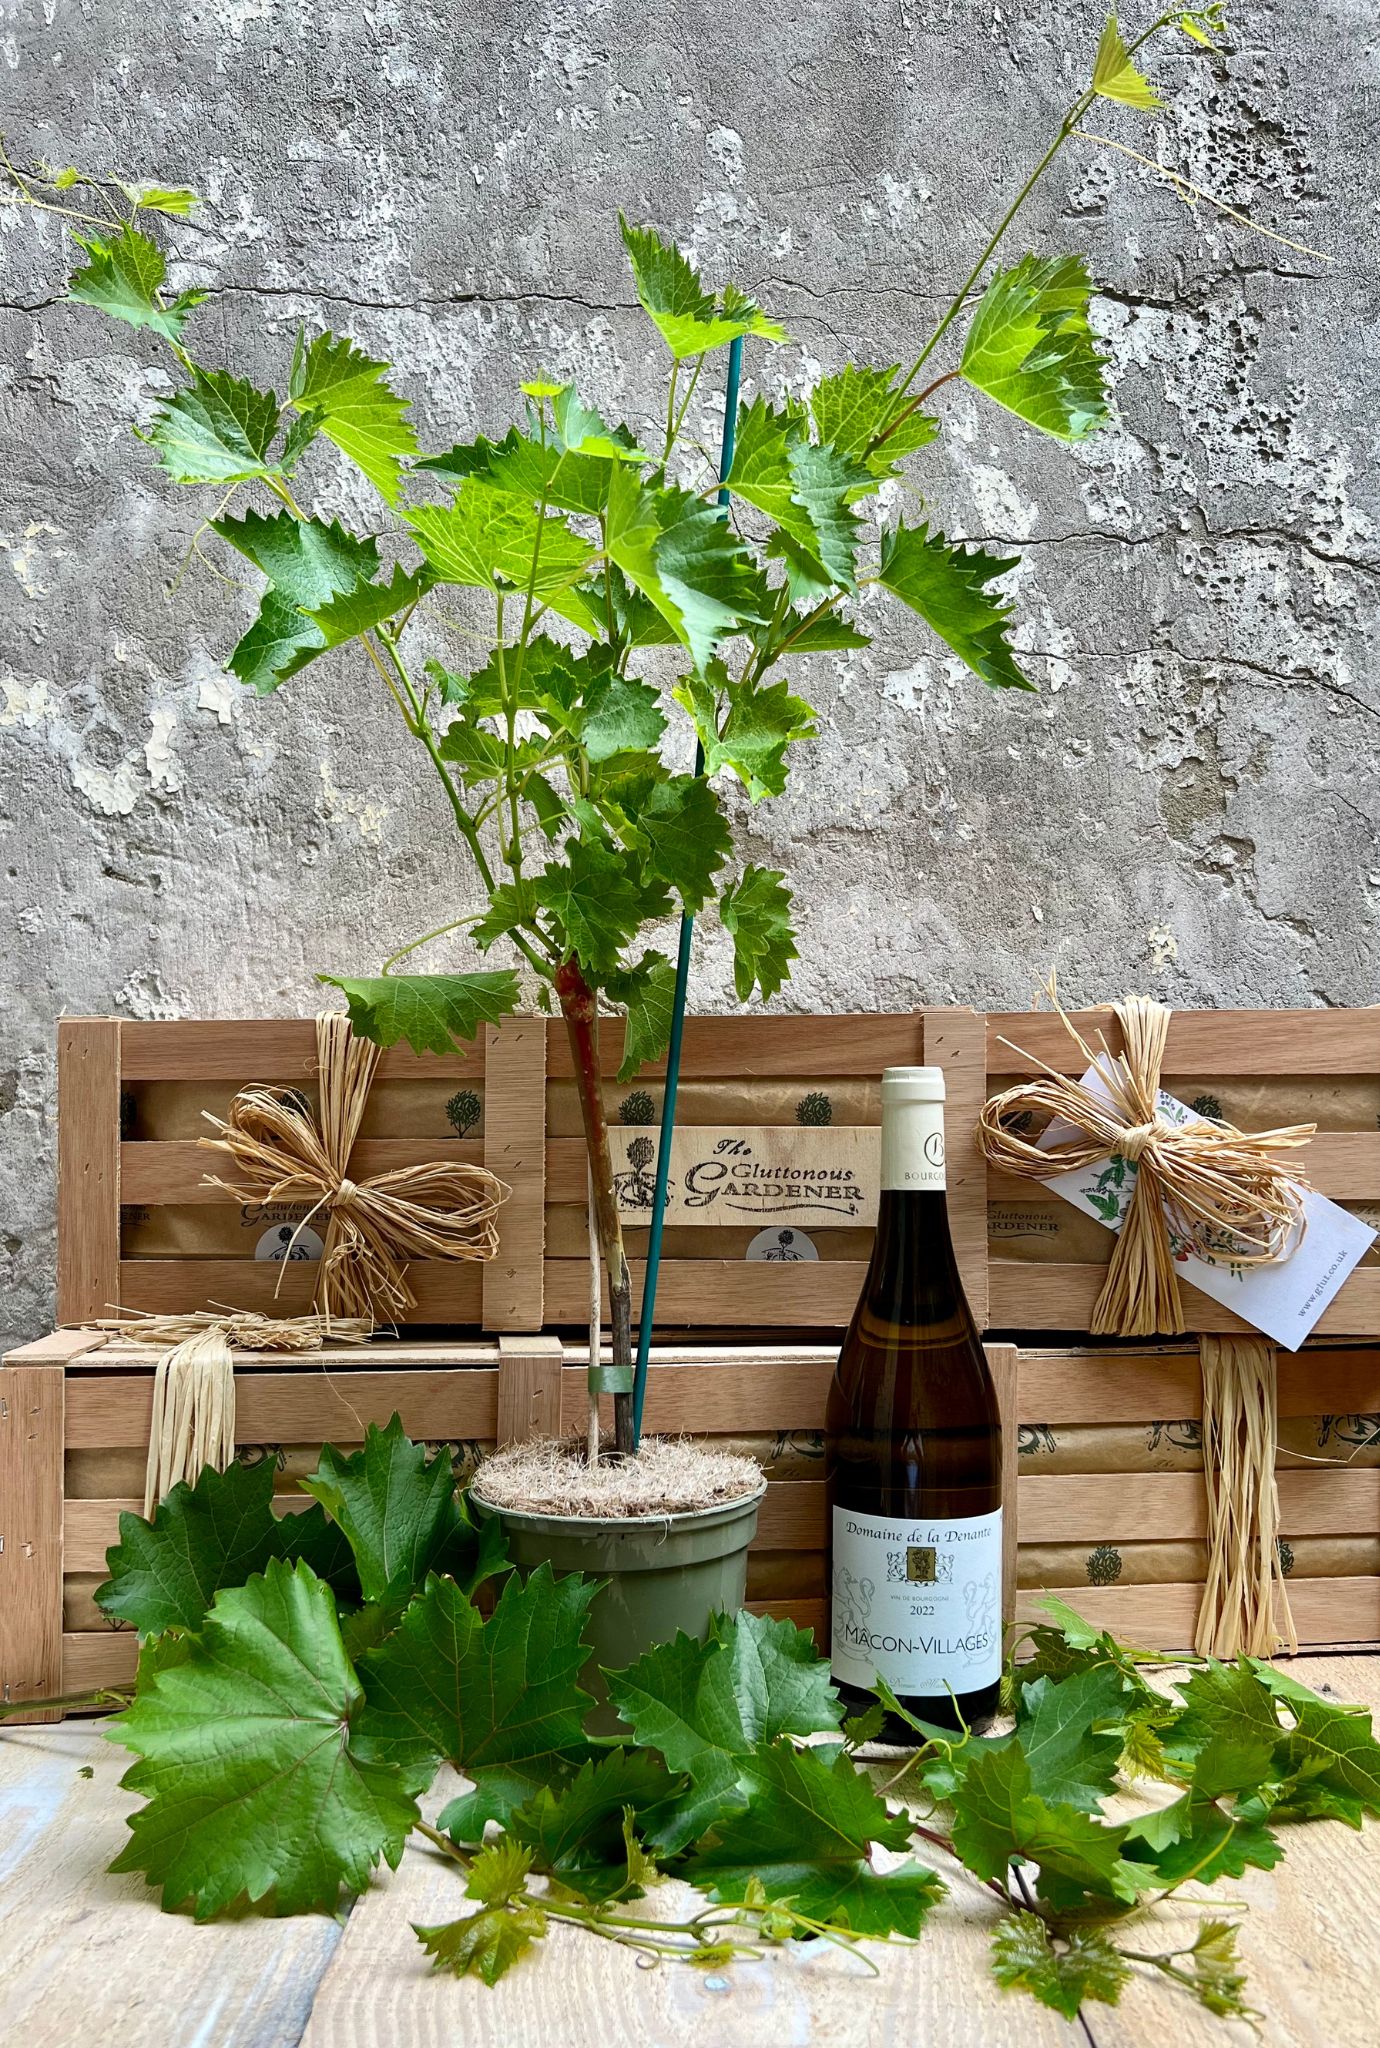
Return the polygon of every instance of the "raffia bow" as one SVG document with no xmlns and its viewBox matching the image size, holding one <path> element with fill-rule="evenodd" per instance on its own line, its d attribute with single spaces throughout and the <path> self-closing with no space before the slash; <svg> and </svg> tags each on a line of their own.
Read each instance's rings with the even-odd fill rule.
<svg viewBox="0 0 1380 2048">
<path fill-rule="evenodd" d="M 1277 1155 L 1297 1151 L 1316 1131 L 1312 1123 L 1247 1135 L 1225 1121 L 1198 1117 L 1181 1127 L 1162 1116 L 1158 1107 L 1160 1076 L 1171 1012 L 1153 999 L 1132 996 L 1113 1008 L 1124 1035 L 1125 1052 L 1114 1056 L 1099 1032 L 1097 1050 L 1089 1046 L 1058 1003 L 1051 982 L 1050 999 L 1088 1067 L 1096 1067 L 1107 1092 L 1105 1099 L 1012 1044 L 1010 1048 L 1042 1070 L 1042 1077 L 989 1098 L 980 1115 L 976 1139 L 990 1166 L 1022 1178 L 1044 1180 L 1116 1155 L 1136 1165 L 1135 1185 L 1091 1320 L 1092 1334 L 1181 1334 L 1186 1327 L 1171 1238 L 1243 1266 L 1273 1263 L 1294 1250 L 1302 1235 L 1301 1175 Z M 1042 1146 L 1012 1126 L 1033 1117 L 1062 1127 L 1054 1142 Z"/>
<path fill-rule="evenodd" d="M 355 1036 L 345 1015 L 331 1011 L 316 1018 L 320 1123 L 299 1091 L 253 1084 L 236 1094 L 227 1121 L 202 1113 L 221 1135 L 199 1143 L 229 1154 L 244 1180 L 237 1184 L 208 1175 L 208 1182 L 240 1201 L 309 1203 L 299 1230 L 324 1211 L 327 1218 L 316 1303 L 328 1321 L 340 1316 L 402 1321 L 417 1304 L 404 1276 L 410 1258 L 486 1262 L 498 1249 L 497 1211 L 511 1190 L 484 1166 L 440 1161 L 407 1166 L 355 1181 L 347 1172 L 380 1053 L 378 1047 Z"/>
</svg>

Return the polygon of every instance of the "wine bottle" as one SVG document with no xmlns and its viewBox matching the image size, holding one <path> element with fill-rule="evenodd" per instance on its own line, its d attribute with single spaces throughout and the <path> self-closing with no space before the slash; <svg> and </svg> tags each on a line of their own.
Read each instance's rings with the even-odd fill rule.
<svg viewBox="0 0 1380 2048">
<path fill-rule="evenodd" d="M 881 1190 L 876 1240 L 862 1294 L 841 1348 L 826 1410 L 826 1474 L 830 1529 L 831 1665 L 834 1682 L 851 1709 L 868 1706 L 879 1673 L 908 1711 L 936 1726 L 983 1728 L 996 1712 L 1001 1666 L 1002 1519 L 1000 1414 L 985 1354 L 962 1288 L 950 1235 L 945 1190 L 942 1068 L 888 1068 L 882 1077 Z M 889 1714 L 884 1739 L 914 1743 L 914 1734 Z"/>
</svg>

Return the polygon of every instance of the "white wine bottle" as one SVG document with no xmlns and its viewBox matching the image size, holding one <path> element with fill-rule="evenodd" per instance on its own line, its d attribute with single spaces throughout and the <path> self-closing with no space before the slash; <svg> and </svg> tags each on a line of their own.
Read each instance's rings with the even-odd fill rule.
<svg viewBox="0 0 1380 2048">
<path fill-rule="evenodd" d="M 910 1067 L 887 1069 L 882 1078 L 881 1191 L 876 1239 L 863 1291 L 840 1352 L 826 1412 L 826 1473 L 829 1510 L 831 1665 L 834 1682 L 850 1707 L 865 1707 L 878 1674 L 910 1712 L 936 1726 L 983 1728 L 996 1712 L 1001 1666 L 1002 1513 L 1000 1412 L 981 1341 L 963 1291 L 950 1236 L 945 1190 L 942 1068 Z M 903 1724 L 889 1715 L 885 1738 L 914 1741 Z"/>
</svg>

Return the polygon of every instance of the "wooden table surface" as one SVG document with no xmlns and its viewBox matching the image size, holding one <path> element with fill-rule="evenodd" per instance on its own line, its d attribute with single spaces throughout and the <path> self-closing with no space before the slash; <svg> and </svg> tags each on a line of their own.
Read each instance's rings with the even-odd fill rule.
<svg viewBox="0 0 1380 2048">
<path fill-rule="evenodd" d="M 1174 1988 L 1137 1976 L 1116 2009 L 1097 2004 L 1068 2024 L 1023 1994 L 1000 1992 L 987 1969 L 986 1945 L 996 1903 L 959 1871 L 945 1870 L 953 1889 L 916 1946 L 882 1955 L 880 1975 L 831 1947 L 707 1974 L 673 1965 L 642 1971 L 631 1956 L 574 1930 L 563 1930 L 494 1989 L 431 1974 L 408 1924 L 454 1918 L 460 1893 L 456 1873 L 427 1847 L 408 1848 L 397 1874 L 384 1873 L 344 1920 L 241 1918 L 198 1929 L 185 1915 L 162 1915 L 141 1878 L 106 1874 L 124 1838 L 129 1799 L 117 1786 L 128 1757 L 87 1722 L 0 1732 L 0 2008 L 6 2039 L 37 2048 L 413 2048 L 808 2048 L 1048 2048 L 1213 2048 L 1253 2039 L 1244 2026 L 1214 2020 Z M 1276 2048 L 1373 2048 L 1379 2036 L 1380 1825 L 1359 1834 L 1330 1821 L 1284 1829 L 1285 1861 L 1218 1890 L 1245 1909 L 1241 1939 L 1251 2001 L 1267 2015 L 1259 2038 Z M 1380 1709 L 1380 1657 L 1312 1657 L 1294 1667 L 1313 1688 Z"/>
</svg>

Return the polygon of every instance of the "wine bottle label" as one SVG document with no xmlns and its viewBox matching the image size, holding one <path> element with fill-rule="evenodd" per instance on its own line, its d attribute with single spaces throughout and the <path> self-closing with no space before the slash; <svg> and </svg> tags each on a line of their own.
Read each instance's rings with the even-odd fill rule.
<svg viewBox="0 0 1380 2048">
<path fill-rule="evenodd" d="M 944 1102 L 906 1101 L 884 1104 L 881 1143 L 881 1187 L 883 1191 L 945 1191 Z"/>
<path fill-rule="evenodd" d="M 1002 1510 L 981 1516 L 908 1519 L 877 1516 L 835 1506 L 832 1517 L 831 1673 L 838 1680 L 868 1690 L 879 1673 L 902 1698 L 943 1698 L 949 1690 L 961 1695 L 995 1683 L 1001 1671 Z"/>
</svg>

